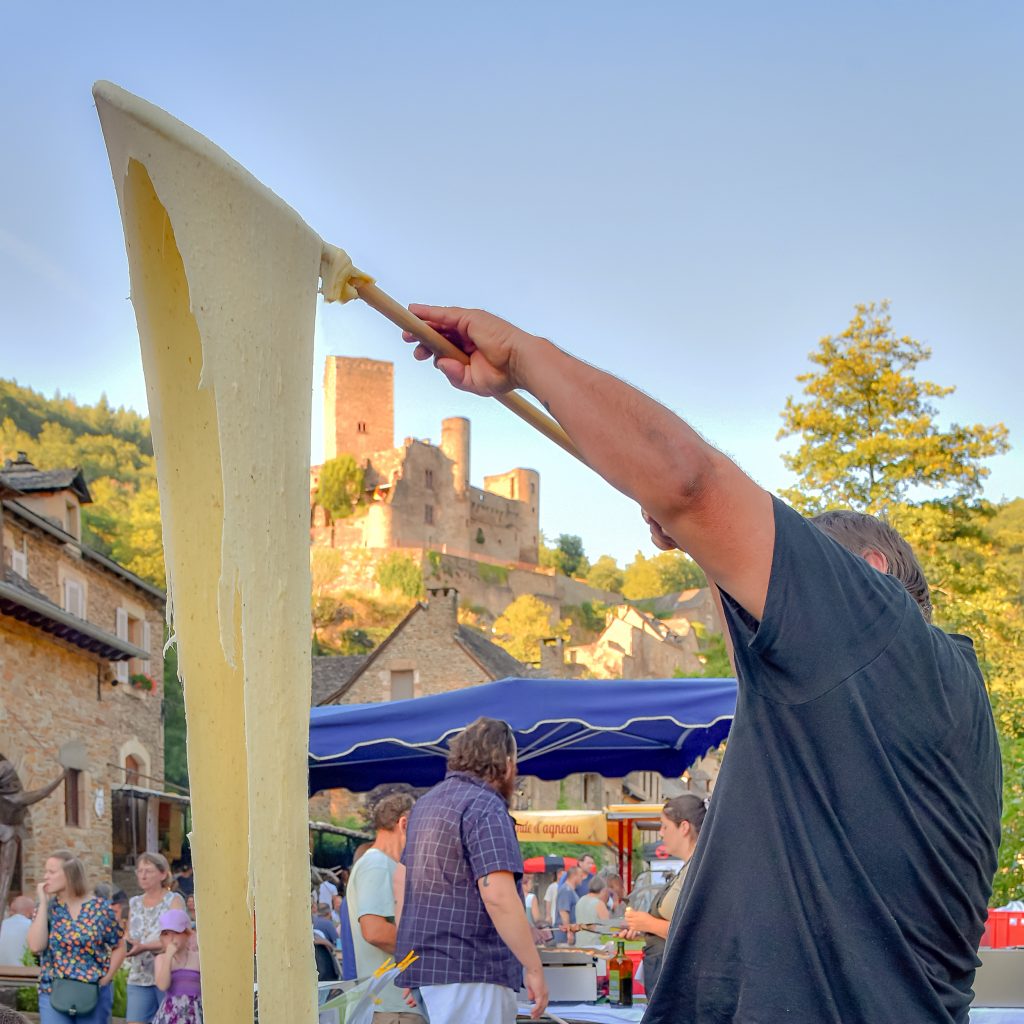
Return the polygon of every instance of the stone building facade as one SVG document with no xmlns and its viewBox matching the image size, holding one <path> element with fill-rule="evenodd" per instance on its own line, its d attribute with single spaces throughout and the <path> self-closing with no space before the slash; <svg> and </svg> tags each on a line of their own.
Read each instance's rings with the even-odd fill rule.
<svg viewBox="0 0 1024 1024">
<path fill-rule="evenodd" d="M 131 866 L 135 853 L 148 847 L 180 852 L 183 827 L 182 798 L 163 793 L 162 652 L 165 594 L 87 546 L 81 539 L 81 506 L 92 499 L 79 470 L 40 472 L 21 455 L 0 472 L 0 754 L 13 764 L 26 791 L 48 783 L 66 766 L 69 772 L 63 786 L 32 809 L 15 883 L 29 892 L 40 879 L 44 860 L 53 849 L 70 848 L 85 860 L 92 881 L 109 880 L 117 867 Z"/>
</svg>

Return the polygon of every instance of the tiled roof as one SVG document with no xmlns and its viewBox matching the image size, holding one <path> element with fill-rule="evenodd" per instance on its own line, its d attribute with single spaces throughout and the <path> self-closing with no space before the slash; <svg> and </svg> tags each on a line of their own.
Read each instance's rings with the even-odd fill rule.
<svg viewBox="0 0 1024 1024">
<path fill-rule="evenodd" d="M 85 620 L 76 617 L 65 611 L 17 574 L 7 569 L 0 580 L 0 614 L 9 616 L 43 631 L 106 660 L 119 661 L 132 657 L 149 658 L 149 653 Z"/>
<path fill-rule="evenodd" d="M 311 704 L 316 707 L 333 694 L 347 685 L 355 676 L 368 659 L 368 655 L 352 655 L 350 656 L 315 656 L 312 660 L 312 691 Z"/>
<path fill-rule="evenodd" d="M 70 489 L 76 493 L 83 504 L 93 502 L 80 467 L 50 470 L 39 470 L 19 453 L 18 461 L 7 459 L 0 471 L 0 481 L 24 494 L 47 492 Z"/>
<path fill-rule="evenodd" d="M 527 667 L 498 645 L 479 632 L 461 623 L 456 630 L 455 638 L 480 665 L 493 681 L 511 677 L 522 677 L 528 674 Z"/>
</svg>

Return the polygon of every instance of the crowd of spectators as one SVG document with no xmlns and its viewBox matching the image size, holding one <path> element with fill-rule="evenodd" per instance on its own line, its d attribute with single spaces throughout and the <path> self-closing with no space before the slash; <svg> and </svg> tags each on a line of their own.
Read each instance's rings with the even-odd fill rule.
<svg viewBox="0 0 1024 1024">
<path fill-rule="evenodd" d="M 130 1024 L 181 1024 L 201 1017 L 198 977 L 198 948 L 195 929 L 194 883 L 190 864 L 180 863 L 175 875 L 163 854 L 147 851 L 137 858 L 136 879 L 140 892 L 133 897 L 103 881 L 90 888 L 85 865 L 71 850 L 57 850 L 48 858 L 34 899 L 26 893 L 11 897 L 0 927 L 0 967 L 39 966 L 38 985 L 40 1024 L 109 1024 L 113 1010 L 113 981 L 124 963 L 128 965 L 126 1021 Z M 162 1010 L 168 992 L 187 987 L 192 994 L 180 993 L 178 1013 Z M 194 983 L 185 987 L 183 969 L 194 974 Z M 188 1014 L 182 1009 L 187 994 Z"/>
</svg>

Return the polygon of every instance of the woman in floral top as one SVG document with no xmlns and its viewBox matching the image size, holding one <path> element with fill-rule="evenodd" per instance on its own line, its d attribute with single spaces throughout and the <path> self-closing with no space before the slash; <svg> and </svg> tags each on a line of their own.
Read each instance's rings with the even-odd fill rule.
<svg viewBox="0 0 1024 1024">
<path fill-rule="evenodd" d="M 136 868 L 136 877 L 142 893 L 130 900 L 128 935 L 131 964 L 128 980 L 127 1024 L 150 1024 L 163 999 L 163 993 L 157 988 L 154 977 L 154 954 L 164 951 L 159 920 L 161 915 L 171 909 L 186 909 L 182 895 L 168 891 L 173 879 L 168 861 L 159 853 L 146 852 L 139 856 Z"/>
<path fill-rule="evenodd" d="M 86 873 L 82 862 L 69 851 L 58 851 L 45 862 L 44 880 L 38 887 L 39 906 L 28 934 L 29 949 L 41 956 L 42 967 L 39 985 L 40 1024 L 103 1024 L 109 1017 L 110 1000 L 104 997 L 112 991 L 109 986 L 125 954 L 122 928 L 110 903 L 104 899 L 87 897 Z M 100 997 L 94 1011 L 74 1018 L 53 1008 L 49 1000 L 54 981 L 59 978 L 100 983 Z"/>
</svg>

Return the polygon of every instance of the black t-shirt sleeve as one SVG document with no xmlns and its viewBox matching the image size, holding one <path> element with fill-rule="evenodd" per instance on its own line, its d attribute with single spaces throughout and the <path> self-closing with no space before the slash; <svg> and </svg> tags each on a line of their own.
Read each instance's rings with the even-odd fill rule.
<svg viewBox="0 0 1024 1024">
<path fill-rule="evenodd" d="M 771 572 L 763 619 L 758 623 L 723 590 L 723 605 L 734 644 L 737 669 L 742 683 L 767 698 L 787 703 L 800 703 L 817 698 L 874 660 L 896 636 L 906 615 L 917 607 L 901 582 L 873 568 L 864 558 L 847 550 L 774 496 L 775 538 Z"/>
</svg>

